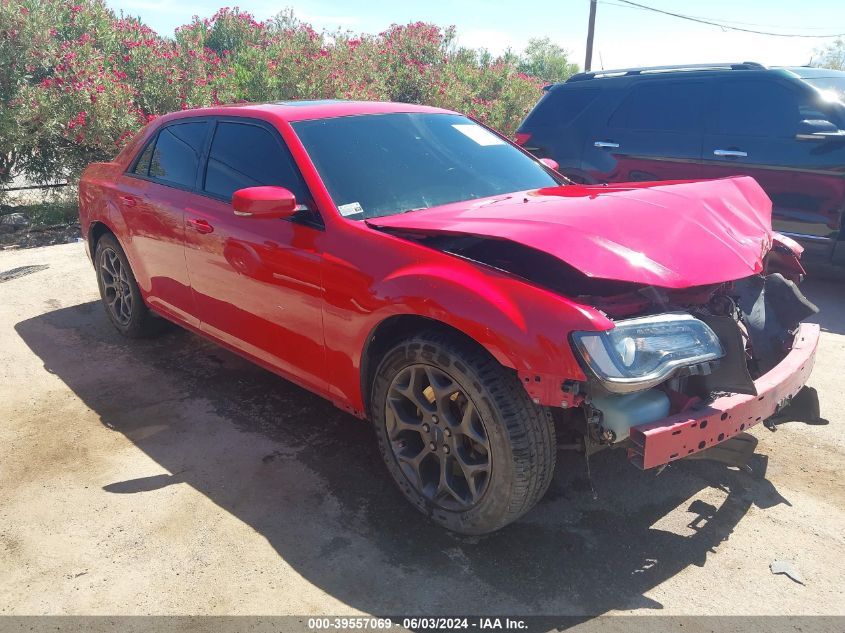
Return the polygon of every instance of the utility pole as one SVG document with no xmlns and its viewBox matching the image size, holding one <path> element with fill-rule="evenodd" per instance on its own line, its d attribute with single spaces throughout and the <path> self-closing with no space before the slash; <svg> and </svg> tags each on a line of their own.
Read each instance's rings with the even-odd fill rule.
<svg viewBox="0 0 845 633">
<path fill-rule="evenodd" d="M 595 21 L 597 4 L 597 0 L 590 0 L 590 8 L 588 30 L 586 49 L 586 55 L 584 71 L 588 73 L 591 69 L 593 45 L 595 25 Z"/>
</svg>

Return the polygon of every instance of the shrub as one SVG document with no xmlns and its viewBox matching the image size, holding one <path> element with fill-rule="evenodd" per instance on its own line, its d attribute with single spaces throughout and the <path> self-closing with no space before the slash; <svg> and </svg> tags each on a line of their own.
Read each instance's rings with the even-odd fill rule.
<svg viewBox="0 0 845 633">
<path fill-rule="evenodd" d="M 197 19 L 176 30 L 173 38 L 163 38 L 135 18 L 118 17 L 100 0 L 0 0 L 0 186 L 20 170 L 42 182 L 64 176 L 74 180 L 89 161 L 109 160 L 134 132 L 156 116 L 169 111 L 231 102 L 329 98 L 394 100 L 435 105 L 464 112 L 509 135 L 540 96 L 541 81 L 522 71 L 538 68 L 558 79 L 577 69 L 567 64 L 564 51 L 544 40 L 522 60 L 511 53 L 495 59 L 486 53 L 454 46 L 454 30 L 421 22 L 393 26 L 378 35 L 317 32 L 287 11 L 264 23 L 237 9 L 222 8 L 210 19 Z"/>
</svg>

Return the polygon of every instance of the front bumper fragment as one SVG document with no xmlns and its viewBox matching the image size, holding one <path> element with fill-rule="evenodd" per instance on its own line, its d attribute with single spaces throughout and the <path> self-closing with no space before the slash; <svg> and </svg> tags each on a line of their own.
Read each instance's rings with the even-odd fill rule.
<svg viewBox="0 0 845 633">
<path fill-rule="evenodd" d="M 654 422 L 633 427 L 630 431 L 631 444 L 628 450 L 629 460 L 640 469 L 648 469 L 677 460 L 715 445 L 774 415 L 804 386 L 813 368 L 820 332 L 819 325 L 804 323 L 799 326 L 791 351 L 780 363 L 754 382 L 758 395 L 731 394 L 718 398 L 701 409 L 682 412 Z"/>
</svg>

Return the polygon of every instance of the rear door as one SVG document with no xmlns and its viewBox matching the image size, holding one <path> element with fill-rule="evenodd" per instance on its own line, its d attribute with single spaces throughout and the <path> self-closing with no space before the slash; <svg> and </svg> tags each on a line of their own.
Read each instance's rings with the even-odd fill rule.
<svg viewBox="0 0 845 633">
<path fill-rule="evenodd" d="M 186 209 L 186 258 L 195 302 L 201 321 L 201 329 L 222 342 L 244 352 L 306 386 L 319 391 L 325 389 L 325 372 L 322 319 L 323 287 L 321 277 L 323 226 L 304 181 L 278 131 L 268 123 L 245 117 L 221 118 L 216 121 L 199 192 Z M 239 189 L 263 185 L 283 186 L 293 192 L 303 209 L 290 219 L 260 219 L 236 216 L 231 205 L 232 194 Z"/>
<path fill-rule="evenodd" d="M 809 242 L 817 241 L 824 242 L 836 235 L 845 194 L 845 183 L 842 173 L 845 140 L 835 139 L 827 141 L 803 140 L 796 137 L 801 120 L 831 119 L 831 115 L 815 91 L 784 78 L 762 77 L 750 79 L 728 78 L 719 83 L 717 102 L 709 118 L 704 143 L 703 178 L 714 178 L 735 175 L 750 175 L 756 179 L 773 201 L 773 227 Z"/>
<path fill-rule="evenodd" d="M 581 154 L 586 135 L 590 133 L 594 104 L 599 103 L 601 90 L 596 83 L 585 87 L 581 82 L 574 84 L 563 84 L 551 87 L 520 127 L 516 135 L 517 142 L 534 155 L 541 158 L 553 158 L 559 165 L 559 171 L 571 178 L 582 179 L 580 172 L 582 159 Z"/>
<path fill-rule="evenodd" d="M 162 127 L 148 143 L 120 180 L 119 192 L 117 202 L 126 225 L 127 247 L 135 275 L 149 305 L 158 311 L 194 326 L 198 325 L 194 310 L 184 251 L 185 228 L 184 209 L 189 204 L 196 185 L 201 157 L 211 125 L 207 119 L 189 119 L 172 123 Z"/>
<path fill-rule="evenodd" d="M 620 104 L 607 120 L 595 127 L 585 141 L 583 152 L 583 168 L 592 180 L 600 182 L 617 182 L 692 179 L 699 178 L 703 136 L 703 117 L 708 97 L 709 79 L 663 80 L 650 78 L 634 82 Z"/>
</svg>

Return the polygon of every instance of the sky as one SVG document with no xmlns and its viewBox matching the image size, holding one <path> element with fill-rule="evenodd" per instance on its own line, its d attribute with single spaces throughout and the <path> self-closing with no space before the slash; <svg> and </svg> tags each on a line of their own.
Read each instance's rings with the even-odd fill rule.
<svg viewBox="0 0 845 633">
<path fill-rule="evenodd" d="M 262 21 L 290 7 L 298 18 L 320 29 L 373 33 L 384 31 L 390 24 L 424 21 L 444 26 L 455 25 L 460 45 L 501 53 L 508 48 L 521 52 L 530 38 L 546 37 L 571 52 L 573 60 L 583 67 L 590 0 L 437 0 L 390 2 L 383 0 L 356 0 L 350 3 L 339 0 L 219 0 L 215 2 L 188 0 L 106 0 L 111 9 L 137 16 L 162 35 L 171 35 L 177 26 L 190 22 L 192 16 L 209 17 L 220 7 L 235 4 Z M 824 38 L 776 37 L 731 31 L 634 8 L 616 0 L 598 0 L 593 62 L 593 69 L 691 63 L 755 61 L 768 65 L 805 65 L 812 59 L 814 50 L 833 40 Z M 710 0 L 706 2 L 687 0 L 636 0 L 640 4 L 754 30 L 807 35 L 845 34 L 845 0 Z"/>
</svg>

